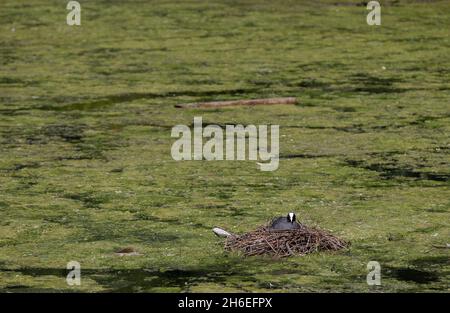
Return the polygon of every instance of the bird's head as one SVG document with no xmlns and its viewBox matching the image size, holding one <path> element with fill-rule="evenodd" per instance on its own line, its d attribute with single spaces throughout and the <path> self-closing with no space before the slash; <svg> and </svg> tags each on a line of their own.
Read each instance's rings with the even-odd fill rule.
<svg viewBox="0 0 450 313">
<path fill-rule="evenodd" d="M 289 221 L 289 222 L 294 223 L 296 221 L 296 217 L 295 213 L 291 213 L 293 212 L 289 213 L 287 217 Z"/>
</svg>

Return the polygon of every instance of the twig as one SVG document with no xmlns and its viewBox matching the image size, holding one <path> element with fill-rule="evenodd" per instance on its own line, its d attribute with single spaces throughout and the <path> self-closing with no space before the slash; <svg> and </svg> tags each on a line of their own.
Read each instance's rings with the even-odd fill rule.
<svg viewBox="0 0 450 313">
<path fill-rule="evenodd" d="M 295 104 L 296 104 L 298 100 L 294 97 L 287 97 L 283 98 L 275 98 L 261 99 L 239 100 L 223 101 L 203 102 L 180 104 L 175 105 L 176 108 L 213 108 L 231 106 L 241 106 L 270 105 Z"/>
</svg>

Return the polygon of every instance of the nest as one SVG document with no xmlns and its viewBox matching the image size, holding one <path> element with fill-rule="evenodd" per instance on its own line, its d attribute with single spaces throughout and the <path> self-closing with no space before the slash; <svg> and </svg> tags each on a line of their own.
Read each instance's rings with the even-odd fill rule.
<svg viewBox="0 0 450 313">
<path fill-rule="evenodd" d="M 236 235 L 229 236 L 225 243 L 225 250 L 230 251 L 237 251 L 242 253 L 246 256 L 267 255 L 275 257 L 286 257 L 296 255 L 305 255 L 313 252 L 322 251 L 334 251 L 346 248 L 349 244 L 326 231 L 300 224 L 301 228 L 290 230 L 272 230 L 267 226 L 263 226 L 251 232 L 246 233 L 240 236 Z"/>
</svg>

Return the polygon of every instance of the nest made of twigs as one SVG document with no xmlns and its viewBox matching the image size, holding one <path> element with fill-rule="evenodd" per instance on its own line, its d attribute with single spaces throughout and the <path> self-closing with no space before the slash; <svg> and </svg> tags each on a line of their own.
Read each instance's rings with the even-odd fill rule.
<svg viewBox="0 0 450 313">
<path fill-rule="evenodd" d="M 275 257 L 286 257 L 294 255 L 304 255 L 318 251 L 334 251 L 346 248 L 349 244 L 326 231 L 316 228 L 300 224 L 301 228 L 290 230 L 273 230 L 267 226 L 263 226 L 253 231 L 240 235 L 233 235 L 228 237 L 225 243 L 225 249 L 228 251 L 237 251 L 242 253 L 246 256 L 267 255 Z"/>
</svg>

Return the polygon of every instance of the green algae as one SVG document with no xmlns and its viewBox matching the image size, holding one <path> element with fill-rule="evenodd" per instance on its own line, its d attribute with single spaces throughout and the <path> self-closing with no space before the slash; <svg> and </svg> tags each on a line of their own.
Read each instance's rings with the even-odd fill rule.
<svg viewBox="0 0 450 313">
<path fill-rule="evenodd" d="M 311 292 L 448 291 L 450 269 L 448 250 L 435 247 L 449 242 L 450 192 L 449 184 L 450 112 L 449 6 L 448 2 L 383 1 L 381 27 L 369 27 L 365 21 L 367 11 L 359 1 L 149 1 L 82 1 L 82 26 L 70 27 L 65 24 L 66 8 L 59 1 L 37 0 L 22 2 L 5 0 L 0 5 L 0 288 L 4 292 L 30 291 L 57 292 L 91 291 L 176 292 L 240 291 Z M 192 125 L 194 115 L 211 124 L 280 124 L 280 168 L 274 172 L 260 172 L 254 162 L 172 161 L 170 127 L 179 124 Z M 317 254 L 280 260 L 224 254 L 220 240 L 209 230 L 216 225 L 234 232 L 246 232 L 287 211 L 296 211 L 301 221 L 327 229 L 353 243 L 347 252 Z M 300 103 L 294 106 L 180 110 L 173 107 L 176 103 L 295 95 Z M 66 264 L 73 259 L 81 263 L 82 286 L 66 285 Z M 367 286 L 367 262 L 374 260 L 381 264 L 382 286 Z M 117 257 L 113 251 L 125 246 L 135 246 L 140 256 Z"/>
</svg>

